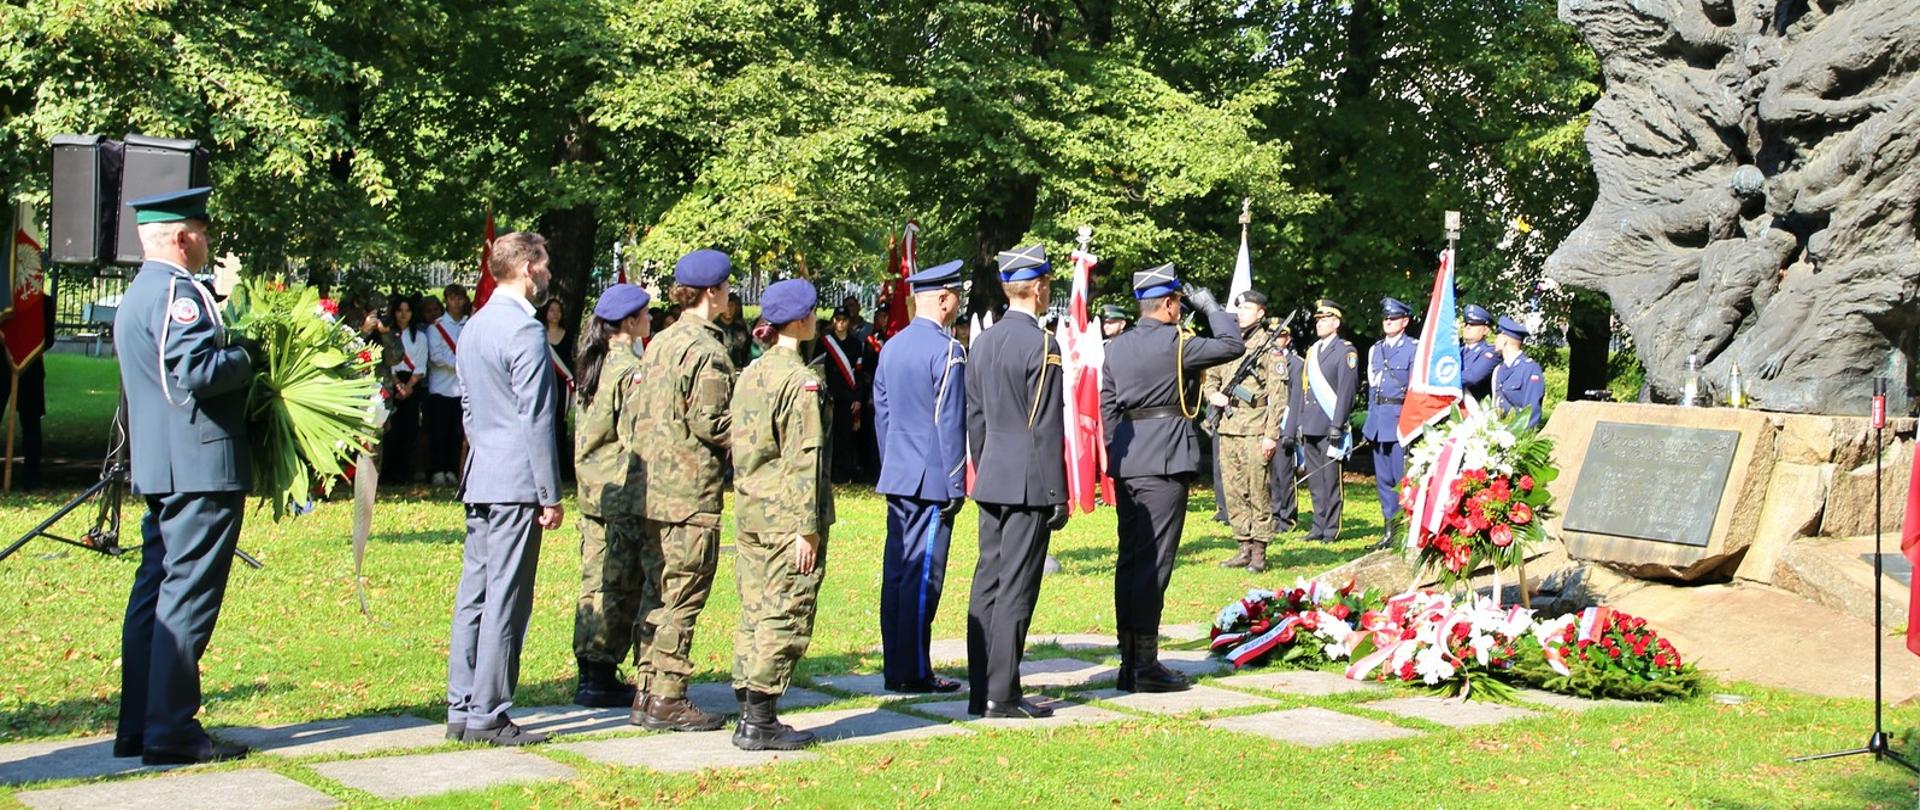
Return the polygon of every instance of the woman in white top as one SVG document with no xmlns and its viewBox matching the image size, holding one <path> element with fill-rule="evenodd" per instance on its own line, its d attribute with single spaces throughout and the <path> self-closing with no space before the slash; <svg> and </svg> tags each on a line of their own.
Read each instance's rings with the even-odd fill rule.
<svg viewBox="0 0 1920 810">
<path fill-rule="evenodd" d="M 412 297 L 396 295 L 392 298 L 386 319 L 385 359 L 389 364 L 389 405 L 392 410 L 383 442 L 382 480 L 403 484 L 411 483 L 414 475 L 414 459 L 421 422 L 421 402 L 426 393 L 425 385 L 428 362 L 428 341 L 425 322 L 415 318 L 416 301 Z"/>
</svg>

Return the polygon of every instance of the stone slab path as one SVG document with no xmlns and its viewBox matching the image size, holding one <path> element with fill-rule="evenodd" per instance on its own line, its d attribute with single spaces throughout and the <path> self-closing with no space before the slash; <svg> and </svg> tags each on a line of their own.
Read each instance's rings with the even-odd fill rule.
<svg viewBox="0 0 1920 810">
<path fill-rule="evenodd" d="M 885 701 L 925 698 L 928 694 L 914 693 L 901 693 L 889 691 L 885 688 L 884 676 L 878 674 L 818 676 L 810 679 L 814 686 L 861 696 L 875 697 Z M 963 678 L 958 694 L 964 694 L 969 690 Z M 780 705 L 783 709 L 791 705 L 784 697 Z"/>
<path fill-rule="evenodd" d="M 444 743 L 445 725 L 409 716 L 377 716 L 339 719 L 270 727 L 234 727 L 214 729 L 211 733 L 218 738 L 252 747 L 256 752 L 281 756 L 333 755 L 360 755 L 382 750 L 420 748 Z"/>
<path fill-rule="evenodd" d="M 812 712 L 781 716 L 781 721 L 798 729 L 815 732 L 825 744 L 853 742 L 887 742 L 971 733 L 971 729 L 947 722 L 930 720 L 880 708 Z"/>
<path fill-rule="evenodd" d="M 111 755 L 113 735 L 101 735 L 92 737 L 0 745 L 0 785 L 12 785 L 66 779 L 93 778 L 157 772 L 166 768 L 143 766 L 139 757 L 115 758 Z"/>
<path fill-rule="evenodd" d="M 1114 667 L 1070 658 L 1024 660 L 1019 667 L 1021 685 L 1030 689 L 1054 687 L 1077 687 L 1096 681 L 1115 679 L 1118 673 Z"/>
<path fill-rule="evenodd" d="M 1318 707 L 1304 707 L 1276 712 L 1221 718 L 1207 721 L 1206 725 L 1218 729 L 1259 735 L 1307 747 L 1319 747 L 1349 743 L 1397 739 L 1415 736 L 1421 732 L 1388 723 Z"/>
<path fill-rule="evenodd" d="M 327 762 L 310 766 L 318 773 L 342 784 L 387 799 L 422 797 L 457 791 L 475 790 L 507 783 L 571 778 L 575 773 L 571 767 L 520 749 L 493 748 Z"/>
<path fill-rule="evenodd" d="M 1399 716 L 1419 719 L 1455 728 L 1495 724 L 1540 715 L 1535 711 L 1511 705 L 1429 697 L 1403 697 L 1360 704 L 1364 708 L 1387 712 Z"/>
<path fill-rule="evenodd" d="M 1281 670 L 1235 675 L 1218 679 L 1218 685 L 1286 693 L 1293 695 L 1320 697 L 1358 692 L 1384 692 L 1384 687 L 1374 683 L 1351 680 L 1338 673 L 1309 670 Z"/>
<path fill-rule="evenodd" d="M 1053 709 L 1055 713 L 1051 717 L 1035 719 L 993 718 L 977 717 L 967 714 L 967 701 L 955 701 L 913 704 L 908 708 L 981 728 L 1030 729 L 1049 729 L 1075 725 L 1110 722 L 1128 719 L 1127 715 L 1082 703 L 1046 696 L 1028 696 L 1030 701 Z"/>
<path fill-rule="evenodd" d="M 730 731 L 724 730 L 699 733 L 669 733 L 614 737 L 584 742 L 555 744 L 549 747 L 576 754 L 595 762 L 622 767 L 643 767 L 662 772 L 683 772 L 714 768 L 754 767 L 784 761 L 797 761 L 817 756 L 811 752 L 748 752 L 735 748 L 730 741 Z"/>
<path fill-rule="evenodd" d="M 1155 714 L 1176 715 L 1205 711 L 1214 712 L 1277 704 L 1273 700 L 1240 692 L 1201 685 L 1197 685 L 1186 691 L 1166 693 L 1128 693 L 1113 689 L 1104 689 L 1083 693 L 1087 697 L 1098 699 L 1127 709 Z"/>
<path fill-rule="evenodd" d="M 183 807 L 198 810 L 221 810 L 243 808 L 250 810 L 307 810 L 340 806 L 339 801 L 313 788 L 269 771 L 258 769 L 192 775 L 170 775 L 162 778 L 108 782 L 63 788 L 22 792 L 15 796 L 23 805 L 38 810 L 178 810 Z"/>
</svg>

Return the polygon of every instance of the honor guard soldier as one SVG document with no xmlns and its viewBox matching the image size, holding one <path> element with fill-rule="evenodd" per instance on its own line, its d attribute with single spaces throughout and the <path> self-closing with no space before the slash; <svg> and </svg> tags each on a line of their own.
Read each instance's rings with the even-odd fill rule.
<svg viewBox="0 0 1920 810">
<path fill-rule="evenodd" d="M 631 706 L 636 690 L 621 680 L 616 669 L 632 650 L 634 625 L 643 611 L 650 609 L 643 571 L 660 569 L 658 549 L 642 543 L 638 457 L 628 449 L 633 440 L 630 400 L 638 383 L 639 348 L 650 332 L 649 294 L 637 285 L 613 284 L 601 294 L 583 334 L 577 360 L 574 454 L 580 514 L 581 588 L 574 620 L 574 650 L 580 675 L 573 703 L 600 708 Z"/>
<path fill-rule="evenodd" d="M 1503 362 L 1494 370 L 1492 383 L 1497 413 L 1504 417 L 1516 411 L 1530 411 L 1527 427 L 1537 427 L 1541 420 L 1541 409 L 1544 397 L 1544 372 L 1541 366 L 1525 354 L 1525 342 L 1530 333 L 1523 325 L 1511 318 L 1503 316 L 1498 319 L 1499 334 L 1495 341 Z"/>
<path fill-rule="evenodd" d="M 1490 313 L 1482 307 L 1469 304 L 1464 309 L 1464 324 L 1461 333 L 1464 343 L 1461 350 L 1462 366 L 1462 383 L 1466 394 L 1477 401 L 1484 401 L 1492 392 L 1492 372 L 1500 363 L 1500 356 L 1496 348 L 1489 343 L 1487 339 L 1492 321 Z"/>
<path fill-rule="evenodd" d="M 637 631 L 644 654 L 637 663 L 639 691 L 630 722 L 655 730 L 702 731 L 719 729 L 725 718 L 704 712 L 686 697 L 694 626 L 709 597 L 717 564 L 723 495 L 723 470 L 729 450 L 731 419 L 729 404 L 734 373 L 715 314 L 727 307 L 730 260 L 723 252 L 704 248 L 684 255 L 675 265 L 670 297 L 682 310 L 679 319 L 650 340 L 636 373 L 640 381 L 634 401 L 637 424 L 633 432 L 643 467 L 643 541 L 661 555 L 661 569 L 646 571 L 648 592 L 659 594 L 660 604 L 645 614 Z"/>
<path fill-rule="evenodd" d="M 1265 324 L 1267 298 L 1257 291 L 1247 291 L 1235 302 L 1238 324 L 1247 352 L 1261 351 L 1262 355 L 1216 366 L 1206 371 L 1203 391 L 1210 405 L 1220 413 L 1216 429 L 1218 484 L 1216 497 L 1222 499 L 1239 552 L 1219 565 L 1228 568 L 1244 567 L 1257 574 L 1266 570 L 1266 548 L 1273 536 L 1270 463 L 1278 448 L 1287 389 L 1275 385 L 1277 358 L 1266 348 L 1271 331 Z M 1251 371 L 1230 388 L 1228 383 L 1244 364 L 1250 364 Z"/>
<path fill-rule="evenodd" d="M 242 522 L 243 502 L 253 483 L 246 427 L 247 393 L 256 368 L 246 348 L 229 344 L 213 295 L 190 275 L 207 264 L 208 187 L 130 200 L 145 258 L 115 315 L 113 337 L 127 406 L 133 490 L 148 507 L 141 524 L 142 550 L 126 609 L 122 636 L 121 701 L 113 753 L 116 757 L 140 756 L 149 765 L 212 762 L 245 756 L 247 747 L 213 741 L 195 718 L 201 704 L 199 663 L 220 613 Z"/>
<path fill-rule="evenodd" d="M 835 518 L 828 442 L 830 413 L 822 377 L 801 358 L 799 345 L 815 336 L 817 291 L 805 279 L 788 279 L 765 288 L 760 316 L 779 331 L 774 345 L 740 374 L 735 392 L 731 433 L 736 491 L 736 580 L 742 615 L 735 639 L 732 684 L 742 710 L 731 742 L 742 750 L 797 750 L 813 744 L 816 735 L 779 722 L 776 703 L 789 686 L 795 665 L 810 644 L 824 569 L 828 531 Z"/>
<path fill-rule="evenodd" d="M 1330 542 L 1337 539 L 1344 503 L 1340 480 L 1341 464 L 1353 447 L 1348 423 L 1359 380 L 1357 350 L 1338 334 L 1343 320 L 1343 309 L 1328 299 L 1316 301 L 1314 324 L 1317 340 L 1308 350 L 1294 396 L 1299 418 L 1293 425 L 1300 444 L 1313 511 L 1313 523 L 1304 540 Z"/>
<path fill-rule="evenodd" d="M 1132 320 L 1131 315 L 1123 308 L 1116 305 L 1109 304 L 1102 307 L 1101 314 L 1101 320 L 1103 343 L 1108 342 L 1129 328 Z"/>
<path fill-rule="evenodd" d="M 1291 347 L 1292 335 L 1290 327 L 1282 326 L 1280 338 L 1271 351 L 1274 357 L 1274 378 L 1268 389 L 1282 401 L 1281 445 L 1270 461 L 1270 492 L 1273 526 L 1276 535 L 1292 531 L 1298 522 L 1298 446 L 1295 427 L 1301 413 L 1296 381 L 1302 376 L 1303 360 Z"/>
<path fill-rule="evenodd" d="M 916 317 L 887 343 L 879 356 L 873 388 L 876 437 L 880 452 L 880 475 L 876 490 L 887 499 L 887 524 L 880 602 L 884 686 L 891 691 L 911 693 L 955 692 L 961 683 L 935 673 L 930 658 L 930 630 L 941 599 L 954 520 L 964 502 L 967 351 L 947 330 L 959 312 L 963 262 L 955 261 L 924 270 L 905 279 L 915 299 Z"/>
<path fill-rule="evenodd" d="M 1196 337 L 1180 329 L 1182 285 L 1171 263 L 1133 274 L 1133 294 L 1140 303 L 1140 321 L 1108 345 L 1102 373 L 1101 407 L 1111 476 L 1117 481 L 1118 552 L 1115 585 L 1116 621 L 1122 659 L 1117 688 L 1132 692 L 1182 691 L 1191 687 L 1188 678 L 1159 664 L 1157 647 L 1164 600 L 1185 522 L 1190 484 L 1197 471 L 1201 451 L 1194 419 L 1200 410 L 1198 386 L 1205 370 L 1240 357 L 1244 349 L 1235 313 L 1224 310 L 1207 290 L 1195 288 L 1189 297 L 1208 322 L 1213 337 Z"/>
<path fill-rule="evenodd" d="M 1363 437 L 1371 443 L 1373 466 L 1384 526 L 1399 513 L 1398 483 L 1404 475 L 1405 461 L 1404 449 L 1397 438 L 1400 415 L 1409 388 L 1412 369 L 1418 349 L 1418 341 L 1405 335 L 1413 311 L 1407 304 L 1390 297 L 1381 301 L 1383 338 L 1370 347 L 1368 358 L 1369 406 L 1363 428 Z"/>
<path fill-rule="evenodd" d="M 1040 244 L 998 254 L 998 278 L 1010 304 L 1004 316 L 975 340 L 966 382 L 967 439 L 977 472 L 972 494 L 979 512 L 979 548 L 968 613 L 969 712 L 990 717 L 1033 718 L 1051 716 L 1052 710 L 1025 699 L 1018 675 L 1027 633 L 1036 604 L 1051 534 L 1067 523 L 1063 384 L 1060 347 L 1039 322 L 1049 303 L 1051 267 Z"/>
</svg>

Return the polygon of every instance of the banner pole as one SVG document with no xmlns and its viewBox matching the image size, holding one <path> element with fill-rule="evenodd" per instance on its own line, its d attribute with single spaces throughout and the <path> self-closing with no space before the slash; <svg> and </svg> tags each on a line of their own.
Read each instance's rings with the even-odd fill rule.
<svg viewBox="0 0 1920 810">
<path fill-rule="evenodd" d="M 11 371 L 5 418 L 6 428 L 5 456 L 4 469 L 0 471 L 0 491 L 11 491 L 11 475 L 13 463 L 15 426 L 17 419 L 17 401 L 20 384 L 20 370 L 16 368 Z"/>
</svg>

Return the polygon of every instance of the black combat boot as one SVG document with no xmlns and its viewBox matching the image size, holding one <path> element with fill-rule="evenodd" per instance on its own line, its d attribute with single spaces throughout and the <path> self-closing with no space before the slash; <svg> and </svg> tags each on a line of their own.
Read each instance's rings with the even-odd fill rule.
<svg viewBox="0 0 1920 810">
<path fill-rule="evenodd" d="M 1120 631 L 1117 635 L 1120 657 L 1116 687 L 1119 691 L 1130 692 L 1136 692 L 1135 670 L 1134 666 L 1135 656 L 1133 648 L 1133 635 L 1126 631 Z"/>
<path fill-rule="evenodd" d="M 795 751 L 811 746 L 816 742 L 816 737 L 812 732 L 795 729 L 778 721 L 777 713 L 777 695 L 748 690 L 746 694 L 745 710 L 738 722 L 731 741 L 736 748 L 749 751 Z"/>
<path fill-rule="evenodd" d="M 1237 554 L 1218 565 L 1223 568 L 1235 568 L 1246 567 L 1249 563 L 1251 556 L 1251 548 L 1254 544 L 1249 541 L 1238 541 L 1239 550 Z"/>
<path fill-rule="evenodd" d="M 1179 673 L 1167 668 L 1158 662 L 1158 633 L 1135 633 L 1133 640 L 1135 655 L 1133 682 L 1136 688 L 1131 691 L 1151 693 L 1186 691 L 1191 688 L 1191 681 Z"/>
<path fill-rule="evenodd" d="M 749 691 L 745 688 L 735 687 L 733 691 L 738 707 L 738 712 L 737 717 L 744 717 L 747 712 Z"/>
<path fill-rule="evenodd" d="M 1266 552 L 1267 548 L 1265 543 L 1255 541 L 1245 544 L 1251 552 L 1245 568 L 1250 572 L 1258 574 L 1267 570 Z"/>
<path fill-rule="evenodd" d="M 620 679 L 616 665 L 609 663 L 591 661 L 580 657 L 578 661 L 579 681 L 573 700 L 573 704 L 595 708 L 617 708 L 631 705 L 635 698 L 635 688 Z"/>
</svg>

